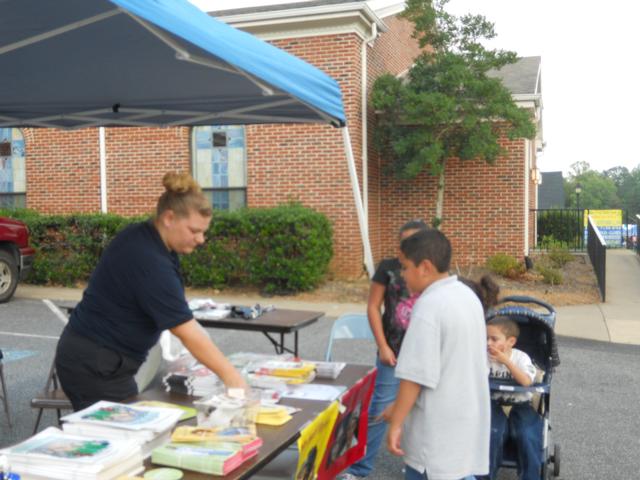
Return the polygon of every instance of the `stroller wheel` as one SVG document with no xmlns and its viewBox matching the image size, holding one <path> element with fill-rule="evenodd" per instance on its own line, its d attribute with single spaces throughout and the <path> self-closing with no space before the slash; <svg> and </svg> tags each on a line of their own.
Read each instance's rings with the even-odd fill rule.
<svg viewBox="0 0 640 480">
<path fill-rule="evenodd" d="M 554 444 L 554 448 L 553 463 L 554 463 L 553 474 L 556 478 L 560 475 L 561 455 L 561 453 L 560 444 Z"/>
</svg>

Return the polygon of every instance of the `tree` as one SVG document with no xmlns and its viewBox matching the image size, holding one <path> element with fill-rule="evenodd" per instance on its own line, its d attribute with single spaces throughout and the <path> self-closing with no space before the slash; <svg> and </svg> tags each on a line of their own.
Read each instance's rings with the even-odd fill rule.
<svg viewBox="0 0 640 480">
<path fill-rule="evenodd" d="M 372 104 L 379 113 L 377 128 L 378 147 L 386 155 L 390 156 L 395 174 L 401 178 L 415 178 L 422 170 L 439 177 L 434 226 L 439 226 L 442 220 L 445 182 L 445 166 L 448 158 L 456 157 L 462 160 L 480 159 L 492 164 L 503 151 L 499 143 L 500 136 L 505 134 L 510 138 L 533 138 L 536 131 L 529 112 L 518 107 L 513 100 L 510 92 L 490 73 L 516 61 L 516 53 L 507 51 L 486 49 L 480 41 L 496 37 L 493 24 L 480 15 L 453 16 L 444 10 L 448 0 L 408 0 L 404 16 L 414 23 L 414 34 L 423 50 L 404 79 L 388 75 L 379 77 L 372 89 Z"/>
<path fill-rule="evenodd" d="M 613 209 L 621 207 L 621 203 L 617 193 L 617 189 L 614 180 L 605 174 L 592 170 L 589 163 L 581 161 L 571 165 L 571 172 L 568 180 L 565 184 L 565 195 L 567 207 L 572 208 L 576 208 L 576 197 L 575 188 L 579 182 L 581 187 L 580 202 L 580 207 L 586 209 Z"/>
</svg>

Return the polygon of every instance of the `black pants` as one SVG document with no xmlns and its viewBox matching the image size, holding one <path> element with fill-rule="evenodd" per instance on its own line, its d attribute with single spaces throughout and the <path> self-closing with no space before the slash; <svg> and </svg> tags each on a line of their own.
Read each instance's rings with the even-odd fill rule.
<svg viewBox="0 0 640 480">
<path fill-rule="evenodd" d="M 122 401 L 138 393 L 137 386 L 134 377 L 142 362 L 110 349 L 74 332 L 68 325 L 60 337 L 56 351 L 55 366 L 62 388 L 72 404 L 75 411 L 85 408 L 100 400 Z"/>
</svg>

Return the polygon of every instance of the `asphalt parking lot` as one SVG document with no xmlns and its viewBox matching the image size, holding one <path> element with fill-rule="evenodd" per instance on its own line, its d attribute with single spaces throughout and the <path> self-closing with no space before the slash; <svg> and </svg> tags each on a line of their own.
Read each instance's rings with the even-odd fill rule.
<svg viewBox="0 0 640 480">
<path fill-rule="evenodd" d="M 562 450 L 561 480 L 616 479 L 625 480 L 637 477 L 640 466 L 640 401 L 640 347 L 560 337 L 559 342 L 562 363 L 554 377 L 551 400 L 551 420 L 555 442 L 560 443 Z M 29 406 L 29 400 L 43 387 L 52 361 L 57 339 L 63 327 L 61 320 L 40 300 L 15 299 L 9 303 L 0 305 L 0 348 L 5 352 L 4 369 L 9 391 L 10 410 L 13 426 L 9 428 L 5 415 L 0 411 L 0 446 L 7 446 L 31 435 L 36 415 Z M 224 352 L 244 351 L 271 352 L 273 348 L 260 333 L 210 330 L 211 336 Z M 333 318 L 324 318 L 300 332 L 300 349 L 307 359 L 322 359 Z M 355 363 L 373 364 L 374 348 L 365 342 L 339 342 L 335 344 L 334 357 Z M 385 452 L 380 457 L 372 480 L 401 479 L 402 461 Z M 47 411 L 43 418 L 42 427 L 56 424 L 55 414 Z M 500 475 L 503 480 L 516 478 L 511 471 Z"/>
</svg>

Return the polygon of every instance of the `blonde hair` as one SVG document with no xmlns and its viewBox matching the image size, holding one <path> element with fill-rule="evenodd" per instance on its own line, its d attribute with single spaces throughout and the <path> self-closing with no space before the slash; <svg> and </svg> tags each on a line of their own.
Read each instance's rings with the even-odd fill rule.
<svg viewBox="0 0 640 480">
<path fill-rule="evenodd" d="M 213 213 L 212 205 L 208 199 L 202 192 L 200 187 L 196 181 L 187 173 L 168 172 L 164 176 L 162 181 L 165 191 L 158 199 L 156 211 L 156 216 L 158 217 L 167 210 L 172 210 L 178 217 L 186 217 L 193 211 L 197 212 L 204 217 L 211 217 Z"/>
</svg>

